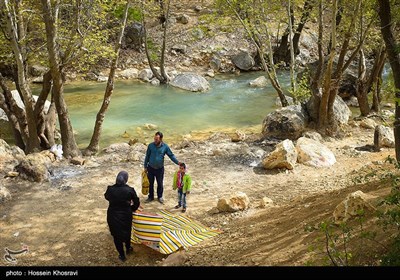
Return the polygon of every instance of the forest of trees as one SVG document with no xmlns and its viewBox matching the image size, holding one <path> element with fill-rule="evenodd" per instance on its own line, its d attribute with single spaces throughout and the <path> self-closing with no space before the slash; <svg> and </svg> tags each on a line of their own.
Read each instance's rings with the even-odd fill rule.
<svg viewBox="0 0 400 280">
<path fill-rule="evenodd" d="M 55 144 L 55 135 L 58 123 L 64 155 L 68 158 L 82 154 L 94 154 L 98 152 L 102 125 L 113 92 L 115 70 L 117 66 L 126 25 L 135 21 L 142 24 L 144 33 L 144 44 L 149 66 L 160 83 L 169 83 L 165 69 L 170 15 L 178 1 L 168 0 L 147 1 L 99 0 L 0 0 L 0 107 L 7 115 L 14 135 L 15 143 L 27 153 L 47 149 Z M 334 119 L 333 105 L 346 69 L 355 61 L 359 65 L 356 96 L 359 102 L 361 115 L 366 116 L 372 112 L 379 114 L 381 97 L 381 76 L 385 62 L 389 63 L 392 70 L 394 87 L 392 93 L 396 108 L 394 126 L 396 146 L 396 159 L 400 161 L 400 46 L 399 38 L 400 0 L 358 0 L 354 1 L 332 0 L 287 0 L 283 1 L 249 0 L 216 0 L 208 1 L 212 10 L 206 24 L 215 25 L 229 24 L 245 32 L 257 51 L 257 58 L 285 107 L 288 103 L 276 74 L 277 67 L 289 67 L 291 75 L 291 93 L 296 100 L 300 90 L 295 77 L 299 70 L 295 62 L 300 50 L 300 37 L 306 27 L 315 29 L 318 58 L 308 80 L 309 92 L 318 115 L 314 121 L 320 133 L 334 135 L 337 128 Z M 84 72 L 97 63 L 105 63 L 110 70 L 102 105 L 94 122 L 92 138 L 88 147 L 82 151 L 78 149 L 63 92 L 67 72 Z M 46 66 L 48 70 L 43 77 L 42 89 L 36 102 L 33 97 L 29 77 L 29 68 L 35 64 Z M 150 35 L 147 31 L 148 20 L 158 18 L 164 32 L 155 57 L 148 45 Z M 18 107 L 11 93 L 11 79 L 25 106 L 24 110 Z M 52 101 L 50 108 L 46 113 L 43 106 L 46 100 Z M 373 61 L 372 69 L 365 68 L 367 58 Z"/>
</svg>

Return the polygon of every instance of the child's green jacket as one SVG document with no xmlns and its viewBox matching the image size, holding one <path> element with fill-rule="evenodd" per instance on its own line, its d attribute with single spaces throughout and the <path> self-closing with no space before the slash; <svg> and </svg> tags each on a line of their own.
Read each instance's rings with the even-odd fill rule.
<svg viewBox="0 0 400 280">
<path fill-rule="evenodd" d="M 185 173 L 183 177 L 183 185 L 182 192 L 185 193 L 191 190 L 191 182 L 192 182 L 191 178 L 189 174 Z M 177 185 L 178 173 L 180 171 L 176 171 L 174 174 L 173 183 L 173 190 L 175 190 L 177 189 Z"/>
</svg>

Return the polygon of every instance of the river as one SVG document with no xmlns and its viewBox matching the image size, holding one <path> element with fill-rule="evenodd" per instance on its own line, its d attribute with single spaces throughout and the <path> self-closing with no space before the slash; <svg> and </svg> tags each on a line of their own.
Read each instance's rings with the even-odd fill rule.
<svg viewBox="0 0 400 280">
<path fill-rule="evenodd" d="M 209 80 L 210 84 L 210 90 L 204 93 L 198 93 L 181 90 L 168 85 L 154 86 L 150 84 L 137 81 L 117 81 L 103 125 L 100 147 L 105 147 L 111 143 L 126 142 L 130 139 L 136 138 L 141 142 L 151 142 L 154 134 L 158 130 L 164 133 L 166 142 L 177 142 L 184 137 L 206 137 L 217 131 L 233 132 L 237 129 L 247 132 L 260 132 L 262 121 L 268 113 L 275 109 L 276 92 L 270 84 L 264 88 L 251 88 L 248 82 L 266 73 L 260 72 L 251 72 L 238 75 L 219 75 Z M 64 92 L 72 124 L 79 147 L 83 148 L 87 146 L 92 135 L 95 119 L 102 102 L 106 84 L 93 82 L 74 82 L 66 85 Z M 284 88 L 289 87 L 289 78 L 286 72 L 278 76 Z"/>
</svg>

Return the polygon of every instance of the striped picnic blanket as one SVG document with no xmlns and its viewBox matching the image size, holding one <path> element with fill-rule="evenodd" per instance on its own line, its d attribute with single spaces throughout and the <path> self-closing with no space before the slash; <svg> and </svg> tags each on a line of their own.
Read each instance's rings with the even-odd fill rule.
<svg viewBox="0 0 400 280">
<path fill-rule="evenodd" d="M 163 221 L 163 217 L 159 215 L 147 213 L 140 212 L 138 213 L 133 213 L 133 215 L 131 241 L 133 243 L 146 245 L 156 250 L 159 250 L 159 246 L 161 231 L 161 226 Z"/>
<path fill-rule="evenodd" d="M 170 254 L 182 248 L 186 248 L 195 245 L 208 238 L 218 235 L 222 231 L 208 228 L 193 220 L 183 215 L 175 214 L 165 210 L 163 210 L 156 214 L 142 213 L 133 213 L 132 235 L 131 239 L 133 243 L 142 244 L 146 245 L 154 249 L 159 251 L 163 254 Z"/>
</svg>

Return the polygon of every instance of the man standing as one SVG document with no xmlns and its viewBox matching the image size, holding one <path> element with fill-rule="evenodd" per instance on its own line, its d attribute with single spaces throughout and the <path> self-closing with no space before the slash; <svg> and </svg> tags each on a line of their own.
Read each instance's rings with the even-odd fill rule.
<svg viewBox="0 0 400 280">
<path fill-rule="evenodd" d="M 164 203 L 163 194 L 164 163 L 165 153 L 175 164 L 179 165 L 179 162 L 176 158 L 167 144 L 162 141 L 164 135 L 160 132 L 156 132 L 154 138 L 154 142 L 148 145 L 144 162 L 144 169 L 147 173 L 148 178 L 150 183 L 149 190 L 149 196 L 145 202 L 150 202 L 154 200 L 154 181 L 156 178 L 157 184 L 157 193 L 158 201 L 163 204 Z"/>
</svg>

